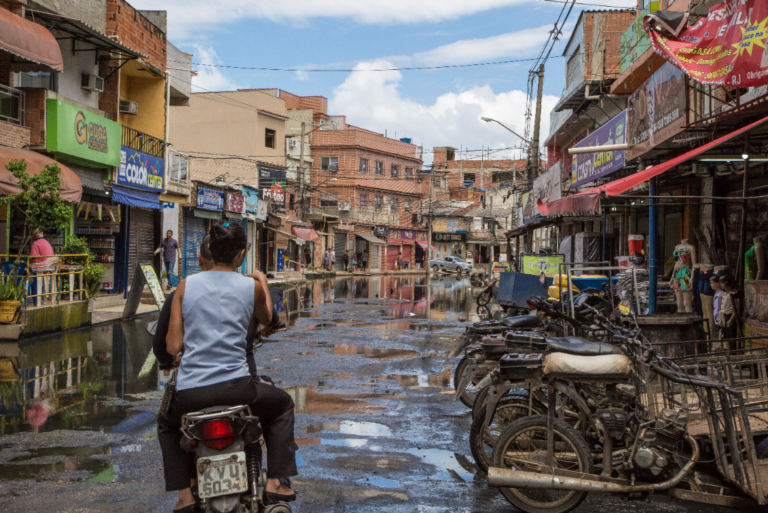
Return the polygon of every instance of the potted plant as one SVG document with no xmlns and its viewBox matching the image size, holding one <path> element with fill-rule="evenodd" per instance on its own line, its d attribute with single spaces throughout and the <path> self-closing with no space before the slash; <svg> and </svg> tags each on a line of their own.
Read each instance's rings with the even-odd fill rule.
<svg viewBox="0 0 768 513">
<path fill-rule="evenodd" d="M 17 265 L 9 275 L 0 278 L 0 322 L 5 323 L 13 323 L 17 312 L 21 305 L 24 295 L 25 282 L 23 278 L 19 278 L 17 274 L 18 268 L 18 262 Z"/>
</svg>

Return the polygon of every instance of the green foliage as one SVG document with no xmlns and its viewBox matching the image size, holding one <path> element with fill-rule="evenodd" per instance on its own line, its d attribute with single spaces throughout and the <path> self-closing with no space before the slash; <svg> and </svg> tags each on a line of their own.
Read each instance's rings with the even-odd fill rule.
<svg viewBox="0 0 768 513">
<path fill-rule="evenodd" d="M 106 272 L 106 269 L 103 265 L 96 263 L 88 265 L 84 269 L 84 283 L 86 290 L 87 297 L 91 298 L 97 295 L 100 291 L 103 278 Z"/>
<path fill-rule="evenodd" d="M 19 380 L 15 382 L 0 383 L 0 397 L 4 406 L 8 409 L 11 409 L 14 405 L 23 403 L 23 393 L 22 384 Z"/>
<path fill-rule="evenodd" d="M 24 296 L 24 288 L 25 283 L 23 278 L 18 277 L 18 264 L 13 270 L 13 271 L 6 276 L 0 278 L 0 301 L 21 301 Z"/>
<path fill-rule="evenodd" d="M 83 391 L 86 398 L 90 397 L 101 390 L 104 386 L 103 378 L 99 369 L 97 361 L 91 357 L 86 357 L 83 362 L 82 369 L 82 375 L 80 387 Z"/>
<path fill-rule="evenodd" d="M 0 198 L 0 204 L 8 204 L 12 210 L 20 210 L 23 215 L 22 243 L 19 252 L 20 256 L 23 249 L 31 240 L 33 231 L 37 229 L 44 230 L 50 228 L 64 229 L 71 221 L 73 213 L 72 205 L 61 199 L 61 181 L 60 176 L 61 170 L 57 164 L 48 164 L 39 174 L 31 175 L 26 172 L 27 163 L 23 160 L 11 160 L 5 167 L 18 181 L 19 194 Z"/>
<path fill-rule="evenodd" d="M 106 273 L 105 267 L 98 263 L 87 263 L 87 261 L 93 262 L 95 258 L 88 245 L 87 237 L 71 237 L 62 249 L 62 254 L 80 254 L 89 255 L 89 257 L 66 257 L 62 258 L 62 264 L 75 265 L 81 265 L 84 269 L 84 285 L 87 297 L 91 298 L 97 295 L 100 291 L 103 278 Z M 65 286 L 68 279 L 64 276 Z"/>
<path fill-rule="evenodd" d="M 93 255 L 89 247 L 87 238 L 83 237 L 70 237 L 66 244 L 62 249 L 61 254 L 79 254 L 90 255 L 92 259 Z M 86 265 L 87 257 L 66 257 L 62 259 L 62 264 L 71 265 Z"/>
</svg>

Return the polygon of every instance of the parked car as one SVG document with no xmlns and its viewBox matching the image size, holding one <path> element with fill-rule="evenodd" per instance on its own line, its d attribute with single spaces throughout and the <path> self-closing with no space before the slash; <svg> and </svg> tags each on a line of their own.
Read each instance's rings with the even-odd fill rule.
<svg viewBox="0 0 768 513">
<path fill-rule="evenodd" d="M 430 261 L 429 266 L 433 272 L 437 272 L 441 270 L 446 272 L 469 273 L 472 271 L 473 267 L 471 263 L 463 261 L 461 258 L 453 256 L 448 256 L 441 259 L 434 259 Z"/>
</svg>

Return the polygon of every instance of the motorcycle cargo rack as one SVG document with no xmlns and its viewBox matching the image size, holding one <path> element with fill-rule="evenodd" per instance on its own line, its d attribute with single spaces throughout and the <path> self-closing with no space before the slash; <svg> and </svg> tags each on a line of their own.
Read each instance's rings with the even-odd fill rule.
<svg viewBox="0 0 768 513">
<path fill-rule="evenodd" d="M 481 347 L 485 356 L 487 359 L 498 358 L 508 353 L 506 346 L 505 340 L 495 337 L 484 336 L 481 341 Z"/>
<path fill-rule="evenodd" d="M 526 354 L 518 353 L 511 353 L 503 356 L 500 361 L 499 366 L 499 379 L 504 380 L 513 380 L 517 381 L 535 378 L 542 376 L 543 360 L 544 355 L 540 353 L 530 353 Z"/>
<path fill-rule="evenodd" d="M 508 332 L 505 336 L 505 347 L 507 352 L 532 353 L 546 351 L 547 347 L 546 340 L 539 332 Z"/>
</svg>

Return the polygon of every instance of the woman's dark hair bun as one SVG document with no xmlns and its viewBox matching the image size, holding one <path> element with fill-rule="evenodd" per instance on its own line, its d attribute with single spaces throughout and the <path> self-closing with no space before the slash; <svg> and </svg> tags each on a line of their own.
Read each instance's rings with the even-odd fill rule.
<svg viewBox="0 0 768 513">
<path fill-rule="evenodd" d="M 247 247 L 247 238 L 246 233 L 242 226 L 237 223 L 221 220 L 212 226 L 209 233 L 210 237 L 209 249 L 215 263 L 228 265 L 232 263 L 238 254 Z"/>
</svg>

